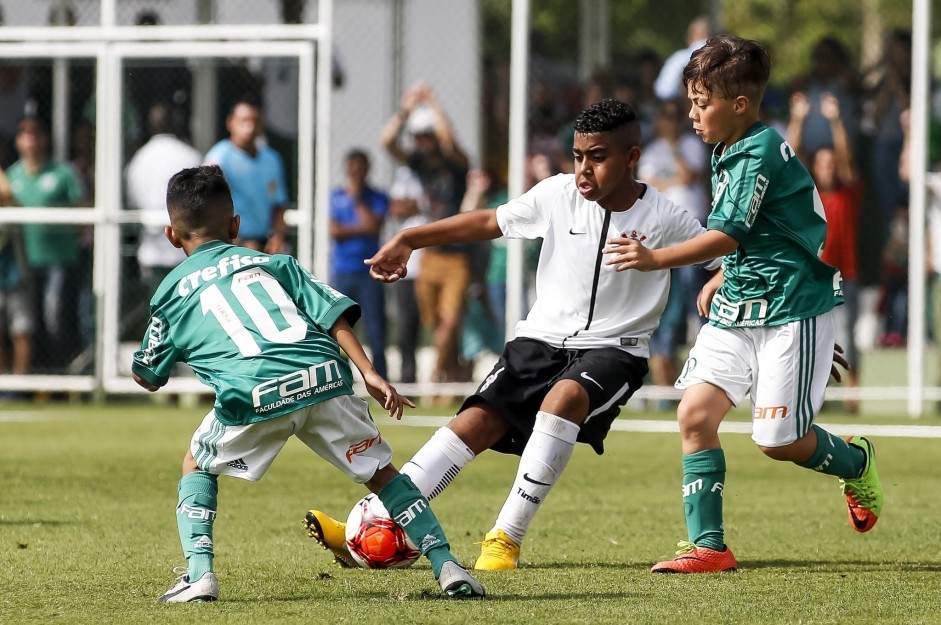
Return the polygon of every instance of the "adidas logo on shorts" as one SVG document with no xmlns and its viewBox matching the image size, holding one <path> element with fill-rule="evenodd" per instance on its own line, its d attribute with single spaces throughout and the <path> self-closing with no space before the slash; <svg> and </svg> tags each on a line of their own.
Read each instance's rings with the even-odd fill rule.
<svg viewBox="0 0 941 625">
<path fill-rule="evenodd" d="M 227 466 L 243 471 L 248 471 L 248 466 L 241 457 L 237 459 L 226 463 L 226 467 Z"/>
</svg>

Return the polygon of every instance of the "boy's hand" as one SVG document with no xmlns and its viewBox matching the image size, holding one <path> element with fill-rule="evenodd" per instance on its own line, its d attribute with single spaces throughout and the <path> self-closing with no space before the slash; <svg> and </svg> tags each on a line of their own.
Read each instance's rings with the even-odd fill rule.
<svg viewBox="0 0 941 625">
<path fill-rule="evenodd" d="M 414 408 L 415 404 L 407 398 L 401 395 L 383 378 L 374 371 L 370 371 L 363 375 L 368 393 L 387 410 L 390 417 L 401 420 L 403 412 L 404 406 L 408 406 Z"/>
<path fill-rule="evenodd" d="M 698 314 L 702 317 L 708 319 L 711 306 L 711 302 L 715 294 L 722 285 L 724 281 L 723 272 L 719 272 L 704 285 L 697 297 L 696 301 Z"/>
<path fill-rule="evenodd" d="M 371 277 L 382 282 L 390 283 L 405 277 L 407 273 L 406 264 L 413 250 L 397 236 L 392 239 L 384 245 L 380 249 L 372 258 L 363 260 L 369 268 L 369 273 Z"/>
<path fill-rule="evenodd" d="M 840 344 L 834 344 L 833 364 L 831 366 L 831 377 L 838 383 L 842 382 L 842 375 L 837 366 L 838 365 L 845 370 L 850 370 L 850 365 L 843 355 L 844 350 Z"/>
<path fill-rule="evenodd" d="M 617 265 L 616 271 L 620 272 L 630 269 L 646 272 L 659 269 L 652 251 L 642 245 L 638 240 L 622 236 L 612 238 L 607 240 L 607 246 L 601 252 L 614 256 L 606 261 L 604 265 Z"/>
</svg>

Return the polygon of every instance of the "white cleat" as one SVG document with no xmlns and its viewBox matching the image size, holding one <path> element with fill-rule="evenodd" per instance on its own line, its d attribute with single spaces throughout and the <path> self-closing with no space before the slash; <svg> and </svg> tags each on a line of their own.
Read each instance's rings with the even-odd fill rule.
<svg viewBox="0 0 941 625">
<path fill-rule="evenodd" d="M 450 599 L 482 599 L 485 595 L 485 589 L 467 570 L 454 561 L 448 561 L 443 566 L 437 580 L 442 590 Z"/>
<path fill-rule="evenodd" d="M 213 572 L 207 572 L 194 582 L 190 582 L 184 567 L 182 573 L 179 578 L 177 584 L 157 599 L 158 602 L 206 602 L 217 601 L 219 594 L 219 590 L 217 578 Z M 173 571 L 179 573 L 179 567 Z"/>
</svg>

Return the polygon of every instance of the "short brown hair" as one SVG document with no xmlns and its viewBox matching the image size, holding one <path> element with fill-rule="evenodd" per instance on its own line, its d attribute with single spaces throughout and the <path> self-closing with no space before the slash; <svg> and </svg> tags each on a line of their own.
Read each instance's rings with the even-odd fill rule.
<svg viewBox="0 0 941 625">
<path fill-rule="evenodd" d="M 720 35 L 709 38 L 704 46 L 693 53 L 683 72 L 683 82 L 685 87 L 698 87 L 710 94 L 717 93 L 729 100 L 741 95 L 746 95 L 760 100 L 770 76 L 771 61 L 767 51 L 759 42 L 730 35 Z"/>
</svg>

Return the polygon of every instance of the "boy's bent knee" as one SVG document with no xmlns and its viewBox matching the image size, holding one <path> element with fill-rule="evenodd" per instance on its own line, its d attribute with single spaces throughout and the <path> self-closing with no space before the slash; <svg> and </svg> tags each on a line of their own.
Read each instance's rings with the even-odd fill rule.
<svg viewBox="0 0 941 625">
<path fill-rule="evenodd" d="M 547 412 L 578 424 L 582 423 L 587 416 L 590 404 L 590 399 L 588 393 L 584 387 L 576 381 L 568 379 L 562 379 L 554 384 L 542 402 L 540 409 Z"/>
<path fill-rule="evenodd" d="M 445 426 L 452 431 L 474 454 L 478 455 L 489 448 L 506 435 L 510 427 L 510 423 L 489 404 L 482 401 L 462 411 Z"/>
</svg>

